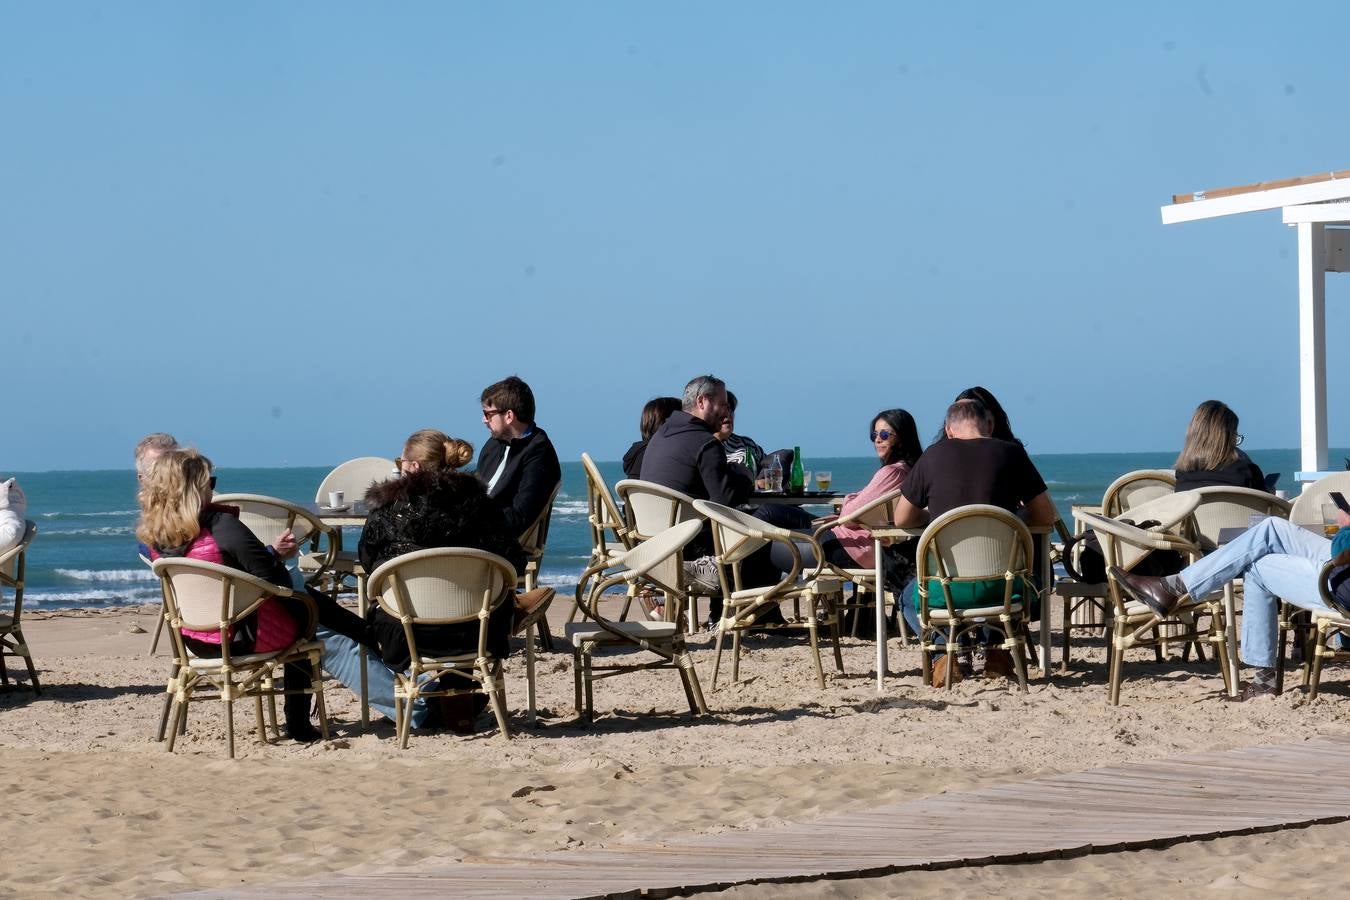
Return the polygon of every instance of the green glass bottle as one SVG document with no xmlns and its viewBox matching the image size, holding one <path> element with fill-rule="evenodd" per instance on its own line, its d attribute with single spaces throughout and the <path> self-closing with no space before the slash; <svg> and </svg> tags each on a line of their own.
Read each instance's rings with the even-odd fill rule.
<svg viewBox="0 0 1350 900">
<path fill-rule="evenodd" d="M 800 448 L 799 446 L 794 446 L 794 454 L 790 477 L 789 488 L 789 492 L 793 494 L 801 494 L 804 489 L 804 470 Z"/>
</svg>

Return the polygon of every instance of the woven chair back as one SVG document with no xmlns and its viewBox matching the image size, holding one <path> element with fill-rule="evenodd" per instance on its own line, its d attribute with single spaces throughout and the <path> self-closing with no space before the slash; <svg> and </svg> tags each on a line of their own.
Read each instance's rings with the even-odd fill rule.
<svg viewBox="0 0 1350 900">
<path fill-rule="evenodd" d="M 1159 469 L 1132 471 L 1119 477 L 1109 485 L 1103 495 L 1102 514 L 1111 518 L 1116 518 L 1138 505 L 1174 492 L 1176 483 L 1175 474 L 1172 470 Z"/>
<path fill-rule="evenodd" d="M 402 555 L 382 564 L 370 575 L 368 591 L 390 615 L 401 619 L 405 614 L 416 622 L 441 624 L 481 618 L 485 629 L 488 615 L 515 585 L 517 578 L 514 567 L 505 559 L 489 552 L 467 548 L 433 548 Z"/>
<path fill-rule="evenodd" d="M 616 484 L 616 490 L 624 503 L 628 522 L 635 540 L 644 541 L 683 521 L 701 518 L 694 507 L 692 498 L 678 491 L 650 482 L 633 479 L 625 479 Z"/>
<path fill-rule="evenodd" d="M 633 543 L 628 537 L 628 529 L 608 486 L 594 461 L 587 453 L 582 453 L 581 458 L 587 481 L 588 525 L 590 531 L 593 559 L 605 559 L 610 551 L 610 534 L 614 535 L 620 546 L 612 549 L 630 549 Z"/>
<path fill-rule="evenodd" d="M 323 479 L 316 492 L 315 503 L 327 504 L 329 492 L 340 490 L 344 491 L 347 502 L 361 501 L 372 484 L 388 480 L 397 475 L 394 460 L 380 457 L 360 457 L 342 463 L 336 467 Z"/>
<path fill-rule="evenodd" d="M 1203 487 L 1190 492 L 1200 496 L 1200 502 L 1193 514 L 1197 542 L 1205 553 L 1217 550 L 1220 529 L 1232 527 L 1247 527 L 1253 514 L 1287 518 L 1291 507 L 1290 503 L 1264 491 L 1234 487 Z"/>
<path fill-rule="evenodd" d="M 959 582 L 1003 578 L 1011 573 L 1029 576 L 1033 555 L 1033 545 L 1030 533 L 1020 519 L 999 507 L 988 505 L 972 505 L 957 508 L 941 515 L 927 527 L 920 538 L 916 560 L 919 579 L 941 578 Z"/>
<path fill-rule="evenodd" d="M 770 543 L 771 538 L 757 536 L 757 534 L 771 535 L 790 540 L 792 534 L 786 530 L 769 524 L 745 512 L 708 501 L 696 500 L 693 505 L 699 513 L 707 517 L 712 524 L 714 538 L 722 565 L 731 565 L 743 561 L 746 557 Z"/>
<path fill-rule="evenodd" d="M 26 520 L 24 533 L 19 543 L 0 552 L 0 582 L 11 586 L 23 581 L 24 574 L 22 569 L 26 556 L 26 551 L 34 538 L 37 530 L 36 524 L 31 520 Z"/>
<path fill-rule="evenodd" d="M 239 508 L 239 520 L 265 545 L 273 546 L 281 534 L 288 529 L 292 531 L 298 544 L 303 544 L 316 536 L 330 533 L 332 529 L 307 510 L 283 500 L 262 495 L 237 493 L 216 495 L 213 502 Z"/>
<path fill-rule="evenodd" d="M 1196 491 L 1185 491 L 1156 498 L 1129 511 L 1127 517 L 1133 521 L 1156 521 L 1160 524 L 1146 530 L 1106 517 L 1083 512 L 1083 519 L 1096 534 L 1108 567 L 1114 565 L 1129 571 L 1140 561 L 1156 549 L 1174 549 L 1172 545 L 1158 539 L 1157 531 L 1173 535 L 1185 535 L 1195 529 L 1189 519 L 1202 500 Z"/>
<path fill-rule="evenodd" d="M 535 520 L 520 537 L 519 542 L 527 557 L 537 560 L 541 559 L 546 547 L 554 502 L 561 488 L 561 481 L 550 493 L 548 501 Z"/>
<path fill-rule="evenodd" d="M 1294 501 L 1288 517 L 1292 523 L 1302 525 L 1322 525 L 1321 508 L 1323 504 L 1331 502 L 1329 496 L 1332 491 L 1338 492 L 1350 499 L 1350 471 L 1334 473 L 1306 486 L 1301 494 Z"/>
<path fill-rule="evenodd" d="M 173 621 L 181 621 L 181 628 L 192 631 L 208 632 L 226 629 L 254 611 L 266 597 L 288 591 L 236 569 L 202 560 L 164 557 L 154 561 L 152 568 L 161 579 L 167 616 Z"/>
</svg>

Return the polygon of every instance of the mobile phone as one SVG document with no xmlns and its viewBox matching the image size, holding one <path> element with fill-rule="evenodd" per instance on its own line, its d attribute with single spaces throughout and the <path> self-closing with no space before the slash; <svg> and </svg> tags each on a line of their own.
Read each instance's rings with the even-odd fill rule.
<svg viewBox="0 0 1350 900">
<path fill-rule="evenodd" d="M 1333 491 L 1328 495 L 1338 508 L 1342 511 L 1350 515 L 1350 503 L 1347 503 L 1346 499 L 1342 493 Z"/>
</svg>

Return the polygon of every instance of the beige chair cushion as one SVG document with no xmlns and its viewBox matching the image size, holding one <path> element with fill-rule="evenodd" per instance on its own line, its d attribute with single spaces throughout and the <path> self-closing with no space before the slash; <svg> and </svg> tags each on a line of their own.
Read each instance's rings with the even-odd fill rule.
<svg viewBox="0 0 1350 900">
<path fill-rule="evenodd" d="M 679 623 L 664 622 L 622 621 L 609 623 L 614 629 L 639 640 L 643 639 L 655 641 L 673 638 Z M 584 622 L 567 624 L 565 628 L 566 639 L 576 647 L 585 642 L 625 644 L 629 642 L 616 637 L 611 633 L 591 623 Z"/>
</svg>

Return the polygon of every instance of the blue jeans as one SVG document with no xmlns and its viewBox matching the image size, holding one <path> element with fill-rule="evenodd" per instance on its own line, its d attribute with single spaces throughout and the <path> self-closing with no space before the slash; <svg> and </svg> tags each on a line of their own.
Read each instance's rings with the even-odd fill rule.
<svg viewBox="0 0 1350 900">
<path fill-rule="evenodd" d="M 348 637 L 320 626 L 315 635 L 323 644 L 322 665 L 325 670 L 359 697 L 360 687 L 360 644 Z M 369 706 L 391 721 L 395 721 L 394 700 L 395 674 L 373 650 L 367 653 L 366 665 Z M 419 699 L 413 706 L 411 727 L 421 728 L 426 719 L 428 711 L 425 699 Z"/>
<path fill-rule="evenodd" d="M 1283 519 L 1271 517 L 1248 529 L 1242 536 L 1182 570 L 1180 577 L 1193 597 L 1203 597 L 1221 589 L 1231 580 L 1241 576 L 1244 580 L 1240 659 L 1246 665 L 1272 669 L 1276 663 L 1278 624 L 1278 604 L 1281 599 L 1305 610 L 1327 609 L 1320 597 L 1318 576 L 1322 567 L 1331 557 L 1331 541 Z"/>
</svg>

